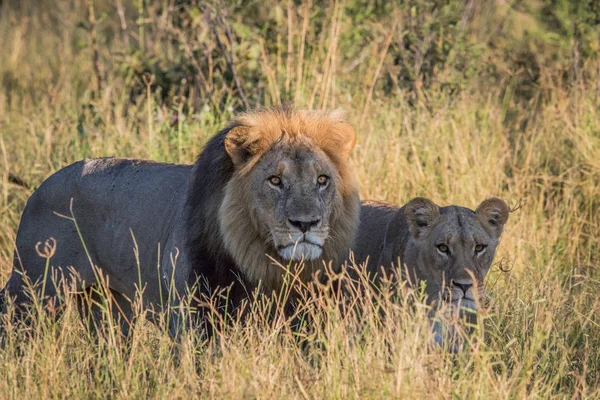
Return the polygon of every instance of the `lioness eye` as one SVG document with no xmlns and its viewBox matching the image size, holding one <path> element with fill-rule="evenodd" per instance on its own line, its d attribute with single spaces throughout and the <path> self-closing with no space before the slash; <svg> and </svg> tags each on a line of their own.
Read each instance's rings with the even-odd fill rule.
<svg viewBox="0 0 600 400">
<path fill-rule="evenodd" d="M 439 250 L 440 251 L 444 253 L 448 253 L 449 251 L 449 249 L 447 245 L 441 244 L 437 246 Z"/>
<path fill-rule="evenodd" d="M 475 251 L 478 253 L 484 250 L 485 246 L 480 244 L 479 244 L 475 246 Z"/>
<path fill-rule="evenodd" d="M 322 186 L 326 185 L 328 183 L 329 179 L 329 177 L 325 175 L 320 175 L 317 179 L 318 184 Z"/>
<path fill-rule="evenodd" d="M 272 176 L 268 178 L 269 181 L 272 185 L 277 186 L 281 185 L 281 178 L 277 176 Z"/>
</svg>

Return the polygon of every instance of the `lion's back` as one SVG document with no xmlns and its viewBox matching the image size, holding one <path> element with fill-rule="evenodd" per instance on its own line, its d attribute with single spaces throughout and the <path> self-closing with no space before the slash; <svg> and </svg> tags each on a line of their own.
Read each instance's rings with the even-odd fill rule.
<svg viewBox="0 0 600 400">
<path fill-rule="evenodd" d="M 123 216 L 136 211 L 143 213 L 151 212 L 161 209 L 168 210 L 174 198 L 185 198 L 191 166 L 159 163 L 149 161 L 111 157 L 81 160 L 59 170 L 45 180 L 31 196 L 24 211 L 23 218 L 27 217 L 28 212 L 41 212 L 45 215 L 59 213 L 68 216 L 72 201 L 74 210 L 84 214 L 108 212 Z"/>
<path fill-rule="evenodd" d="M 157 244 L 164 245 L 175 214 L 185 199 L 191 166 L 164 164 L 139 160 L 115 158 L 99 158 L 79 161 L 59 170 L 44 181 L 29 199 L 23 212 L 17 235 L 15 265 L 23 264 L 30 275 L 39 274 L 44 262 L 35 250 L 36 243 L 53 238 L 56 242 L 56 251 L 52 258 L 52 265 L 61 267 L 76 266 L 85 279 L 86 272 L 93 278 L 86 249 L 95 265 L 107 270 L 119 268 L 135 270 L 136 259 L 134 253 L 135 242 L 139 246 L 140 264 L 157 266 Z"/>
</svg>

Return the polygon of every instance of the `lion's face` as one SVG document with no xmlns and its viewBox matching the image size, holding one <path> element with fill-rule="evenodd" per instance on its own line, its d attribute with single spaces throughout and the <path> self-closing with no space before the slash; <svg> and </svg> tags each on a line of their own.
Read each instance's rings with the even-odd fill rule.
<svg viewBox="0 0 600 400">
<path fill-rule="evenodd" d="M 261 281 L 265 288 L 280 288 L 285 271 L 280 266 L 296 265 L 301 261 L 310 262 L 310 267 L 302 269 L 301 279 L 308 280 L 316 268 L 323 266 L 322 261 L 340 263 L 345 259 L 356 230 L 360 205 L 356 183 L 348 161 L 349 154 L 355 143 L 355 132 L 338 113 L 278 109 L 239 116 L 224 138 L 224 145 L 234 169 L 231 179 L 226 183 L 219 212 L 219 228 L 225 248 L 233 258 L 248 280 L 254 283 Z"/>
<path fill-rule="evenodd" d="M 486 200 L 474 211 L 463 207 L 453 206 L 440 208 L 428 200 L 417 197 L 406 205 L 406 214 L 415 250 L 418 254 L 416 260 L 417 278 L 426 281 L 427 292 L 431 300 L 443 299 L 454 306 L 475 310 L 479 301 L 485 294 L 484 279 L 492 264 L 499 237 L 508 218 L 509 209 L 503 200 L 495 198 Z"/>
<path fill-rule="evenodd" d="M 329 224 L 336 197 L 337 174 L 334 167 L 323 152 L 314 146 L 310 148 L 304 145 L 294 146 L 277 145 L 264 155 L 254 168 L 251 174 L 250 191 L 254 194 L 250 199 L 253 216 L 261 233 L 272 242 L 274 248 L 283 260 L 313 260 L 321 257 L 324 245 L 329 236 Z"/>
</svg>

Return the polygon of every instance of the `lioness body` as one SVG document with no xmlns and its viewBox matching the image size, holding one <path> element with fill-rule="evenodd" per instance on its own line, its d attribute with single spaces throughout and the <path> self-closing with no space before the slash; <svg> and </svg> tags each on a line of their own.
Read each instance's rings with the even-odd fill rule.
<svg viewBox="0 0 600 400">
<path fill-rule="evenodd" d="M 400 235 L 400 240 L 404 241 L 408 239 L 408 226 L 403 218 L 398 216 L 404 215 L 401 208 L 391 203 L 376 201 L 363 201 L 361 205 L 359 229 L 353 250 L 356 264 L 360 264 L 367 263 L 367 270 L 371 275 L 381 274 L 381 266 L 386 266 L 390 267 L 395 260 L 391 260 L 392 254 L 386 254 L 384 257 L 384 248 L 390 249 L 390 245 L 396 245 L 390 242 L 393 238 L 387 238 L 387 230 L 390 223 L 395 217 L 399 219 L 400 225 L 397 227 L 399 231 L 404 231 L 405 235 Z M 399 247 L 403 254 L 404 243 L 399 243 Z M 400 257 L 401 253 L 396 255 Z"/>
<path fill-rule="evenodd" d="M 36 253 L 36 244 L 53 237 L 57 246 L 51 253 L 45 296 L 56 293 L 50 279 L 61 267 L 66 277 L 74 272 L 78 291 L 97 283 L 97 272 L 101 271 L 113 292 L 120 297 L 134 298 L 140 283 L 146 304 L 163 304 L 173 288 L 179 296 L 196 282 L 209 297 L 217 290 L 229 288 L 227 306 L 234 307 L 259 285 L 269 293 L 280 289 L 288 267 L 304 262 L 307 268 L 299 271 L 303 280 L 310 279 L 314 270 L 323 267 L 324 261 L 341 264 L 351 246 L 358 221 L 359 204 L 357 186 L 347 160 L 355 141 L 355 132 L 338 113 L 303 111 L 285 108 L 277 108 L 240 115 L 233 123 L 210 140 L 193 166 L 160 164 L 146 161 L 111 158 L 82 161 L 65 168 L 47 179 L 31 197 L 23 213 L 17 236 L 13 272 L 5 289 L 6 294 L 17 297 L 17 304 L 27 303 L 23 274 L 33 282 L 40 282 L 46 274 L 46 259 Z M 75 220 L 71 220 L 70 201 Z M 80 239 L 75 222 L 82 232 Z"/>
</svg>

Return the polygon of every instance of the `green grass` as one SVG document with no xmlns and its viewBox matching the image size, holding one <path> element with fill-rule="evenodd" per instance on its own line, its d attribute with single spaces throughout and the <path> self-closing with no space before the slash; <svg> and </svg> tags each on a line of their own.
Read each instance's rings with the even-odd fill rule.
<svg viewBox="0 0 600 400">
<path fill-rule="evenodd" d="M 260 299 L 245 324 L 234 323 L 209 343 L 190 333 L 176 346 L 162 327 L 142 320 L 135 324 L 131 341 L 124 340 L 110 323 L 95 336 L 84 325 L 73 302 L 67 302 L 64 318 L 55 323 L 42 316 L 28 331 L 7 325 L 6 345 L 0 351 L 0 393 L 6 398 L 182 398 L 186 397 L 235 398 L 600 398 L 600 107 L 598 96 L 598 43 L 582 26 L 580 36 L 546 31 L 535 2 L 498 2 L 503 14 L 478 5 L 461 32 L 462 8 L 426 9 L 424 0 L 379 11 L 354 2 L 312 6 L 304 28 L 305 6 L 273 1 L 244 8 L 227 4 L 227 20 L 236 34 L 233 60 L 250 106 L 293 100 L 302 107 L 345 108 L 359 136 L 352 158 L 361 186 L 361 197 L 403 203 L 415 196 L 426 196 L 441 205 L 457 204 L 473 208 L 490 195 L 502 197 L 518 209 L 510 215 L 487 285 L 492 303 L 464 352 L 455 356 L 430 348 L 425 310 L 385 299 L 378 305 L 363 297 L 363 315 L 341 314 L 331 298 L 304 305 L 316 322 L 306 332 L 308 345 L 300 346 L 285 318 L 265 319 L 268 300 Z M 229 67 L 202 15 L 207 10 L 191 10 L 201 15 L 192 25 L 178 24 L 178 14 L 164 1 L 146 2 L 142 23 L 137 19 L 139 2 L 124 2 L 125 31 L 118 15 L 120 1 L 94 1 L 101 87 L 93 64 L 93 35 L 86 1 L 49 1 L 0 5 L 0 282 L 5 282 L 10 272 L 17 226 L 28 196 L 49 174 L 81 158 L 114 155 L 191 163 L 209 138 L 243 105 Z M 416 49 L 428 44 L 451 47 L 445 64 L 415 74 Z M 204 74 L 212 90 L 177 94 L 193 84 L 167 82 L 179 65 Z M 539 24 L 530 32 L 505 28 L 536 20 Z M 27 189 L 8 182 L 9 172 L 31 184 Z M 143 72 L 156 75 L 148 93 Z M 222 42 L 229 49 L 224 26 L 216 25 Z M 409 16 L 424 9 L 424 26 Z M 485 28 L 506 23 L 490 37 Z M 385 321 L 380 320 L 377 306 L 388 312 Z M 251 22 L 248 16 L 255 9 L 260 10 Z M 394 60 L 410 60 L 410 68 Z M 444 21 L 444 30 L 430 21 Z M 143 30 L 144 52 L 138 40 Z M 534 54 L 535 63 L 522 54 Z M 410 83 L 398 79 L 412 75 Z"/>
</svg>

